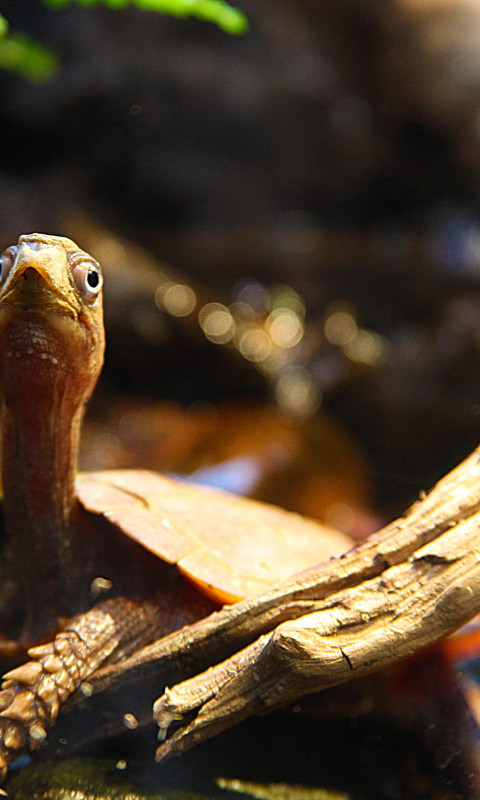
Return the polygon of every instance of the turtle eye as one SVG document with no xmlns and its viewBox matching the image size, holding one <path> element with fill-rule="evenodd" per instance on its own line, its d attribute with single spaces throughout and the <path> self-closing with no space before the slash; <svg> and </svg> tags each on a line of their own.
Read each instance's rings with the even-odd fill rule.
<svg viewBox="0 0 480 800">
<path fill-rule="evenodd" d="M 5 250 L 0 257 L 0 285 L 4 282 L 10 271 L 15 261 L 18 250 L 18 246 L 13 246 Z"/>
<path fill-rule="evenodd" d="M 81 256 L 74 259 L 72 266 L 72 275 L 76 288 L 84 295 L 86 299 L 92 301 L 97 297 L 101 290 L 103 282 L 103 279 L 100 267 L 93 259 L 86 258 L 82 253 Z"/>
</svg>

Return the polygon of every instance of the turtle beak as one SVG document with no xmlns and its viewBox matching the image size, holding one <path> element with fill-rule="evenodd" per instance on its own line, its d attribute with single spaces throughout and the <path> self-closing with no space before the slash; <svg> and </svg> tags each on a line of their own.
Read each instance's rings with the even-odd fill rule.
<svg viewBox="0 0 480 800">
<path fill-rule="evenodd" d="M 5 305 L 22 306 L 25 310 L 46 311 L 55 311 L 73 316 L 78 314 L 78 302 L 71 283 L 66 250 L 62 244 L 53 242 L 51 238 L 40 234 L 31 234 L 20 237 L 17 251 L 12 264 L 5 275 L 3 284 L 0 288 L 0 302 Z"/>
</svg>

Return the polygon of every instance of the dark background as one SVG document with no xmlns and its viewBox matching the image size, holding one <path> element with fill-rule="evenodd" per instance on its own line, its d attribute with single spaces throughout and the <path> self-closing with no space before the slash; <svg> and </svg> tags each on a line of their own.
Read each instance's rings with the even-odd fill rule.
<svg viewBox="0 0 480 800">
<path fill-rule="evenodd" d="M 479 174 L 480 11 L 473 4 L 428 2 L 272 0 L 239 2 L 250 20 L 250 33 L 234 38 L 210 24 L 140 12 L 71 6 L 52 12 L 36 0 L 4 1 L 2 9 L 13 31 L 23 30 L 59 53 L 61 68 L 50 81 L 34 83 L 4 70 L 0 75 L 0 239 L 6 247 L 22 232 L 38 229 L 73 236 L 99 226 L 149 250 L 157 261 L 169 261 L 183 281 L 203 290 L 207 299 L 231 303 L 240 282 L 253 279 L 268 287 L 282 282 L 291 286 L 306 300 L 308 325 L 318 331 L 332 303 L 347 304 L 362 328 L 380 335 L 388 345 L 379 364 L 357 365 L 342 352 L 317 348 L 298 357 L 323 393 L 323 408 L 348 429 L 372 467 L 376 508 L 388 516 L 400 510 L 478 442 L 480 404 L 479 359 Z M 174 337 L 155 344 L 157 371 L 145 373 L 153 345 L 139 335 L 130 315 L 119 312 L 122 332 L 112 323 L 106 376 L 115 391 L 179 401 L 185 408 L 199 400 L 267 399 L 272 383 L 236 355 L 200 345 L 201 333 L 175 321 Z"/>
</svg>

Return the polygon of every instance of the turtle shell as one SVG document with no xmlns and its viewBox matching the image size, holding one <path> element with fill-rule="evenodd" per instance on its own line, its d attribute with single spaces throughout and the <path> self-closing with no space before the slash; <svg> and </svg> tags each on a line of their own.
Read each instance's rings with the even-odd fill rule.
<svg viewBox="0 0 480 800">
<path fill-rule="evenodd" d="M 340 555 L 353 545 L 349 537 L 314 521 L 276 507 L 223 492 L 176 481 L 148 470 L 114 470 L 78 474 L 77 489 L 79 500 L 86 510 L 102 515 L 127 535 L 166 562 L 173 564 L 206 595 L 222 603 L 230 603 L 259 594 L 272 585 L 296 573 Z"/>
</svg>

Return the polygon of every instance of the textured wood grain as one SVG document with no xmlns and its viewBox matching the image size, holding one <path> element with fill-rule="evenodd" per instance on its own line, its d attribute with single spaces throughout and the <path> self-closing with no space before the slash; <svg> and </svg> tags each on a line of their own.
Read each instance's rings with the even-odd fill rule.
<svg viewBox="0 0 480 800">
<path fill-rule="evenodd" d="M 71 725 L 77 716 L 94 708 L 97 714 L 107 698 L 145 695 L 146 688 L 170 686 L 155 703 L 155 713 L 164 741 L 158 752 L 159 759 L 178 753 L 248 717 L 287 705 L 296 698 L 383 668 L 435 642 L 457 628 L 480 610 L 480 450 L 476 450 L 402 517 L 369 538 L 361 546 L 342 557 L 290 579 L 262 595 L 225 608 L 146 647 L 122 663 L 100 670 L 89 679 L 93 695 L 81 704 L 75 697 L 65 717 L 65 725 Z M 103 728 L 98 716 L 99 730 L 113 734 L 121 725 L 111 716 Z M 139 719 L 146 722 L 151 716 L 145 709 L 139 702 Z"/>
</svg>

